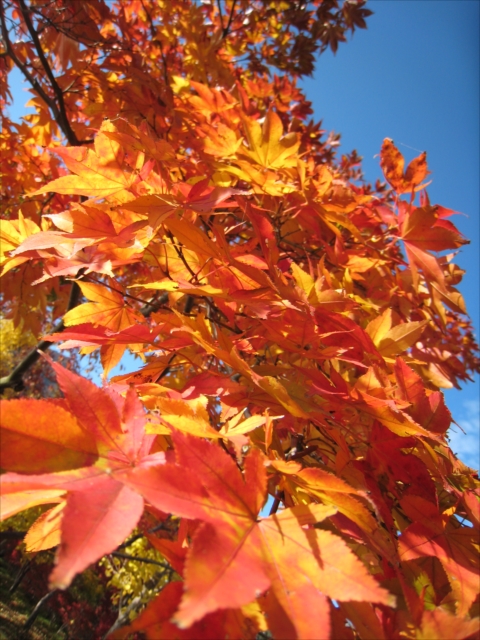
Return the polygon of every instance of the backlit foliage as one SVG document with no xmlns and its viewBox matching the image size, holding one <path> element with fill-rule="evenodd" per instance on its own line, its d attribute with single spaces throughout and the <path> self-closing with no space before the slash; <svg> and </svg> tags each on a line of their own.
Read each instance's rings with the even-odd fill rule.
<svg viewBox="0 0 480 640">
<path fill-rule="evenodd" d="M 7 375 L 19 360 L 19 351 L 26 348 L 31 349 L 37 342 L 31 334 L 23 332 L 21 327 L 15 327 L 12 320 L 6 319 L 0 317 L 0 376 Z"/>
<path fill-rule="evenodd" d="M 130 545 L 126 546 L 124 550 L 132 559 L 108 556 L 102 559 L 101 564 L 104 568 L 108 581 L 108 586 L 114 590 L 112 600 L 119 608 L 120 612 L 125 618 L 134 619 L 144 604 L 149 602 L 172 577 L 172 572 L 162 555 L 142 536 L 133 541 Z M 140 557 L 140 562 L 134 559 Z M 164 564 L 163 569 L 159 564 Z"/>
<path fill-rule="evenodd" d="M 366 185 L 356 153 L 336 159 L 337 136 L 325 136 L 296 80 L 313 70 L 314 54 L 337 44 L 369 15 L 362 2 L 244 0 L 211 2 L 147 0 L 11 1 L 2 14 L 4 71 L 17 66 L 31 84 L 35 113 L 16 125 L 7 119 L 2 141 L 7 178 L 2 202 L 3 302 L 10 317 L 41 337 L 60 318 L 63 329 L 45 337 L 65 349 L 98 350 L 105 378 L 128 350 L 145 362 L 136 372 L 114 377 L 102 389 L 50 360 L 64 398 L 55 401 L 11 399 L 2 406 L 2 516 L 40 504 L 52 505 L 29 530 L 29 545 L 35 549 L 58 547 L 50 586 L 66 589 L 77 574 L 123 545 L 143 516 L 162 523 L 169 513 L 180 524 L 166 536 L 147 538 L 182 580 L 169 582 L 134 621 L 110 635 L 121 639 L 138 630 L 150 638 L 251 638 L 268 629 L 274 638 L 425 639 L 472 639 L 478 631 L 479 476 L 455 457 L 447 444 L 451 418 L 440 389 L 457 386 L 479 368 L 477 347 L 458 285 L 462 276 L 454 254 L 467 241 L 450 221 L 453 212 L 429 201 L 426 153 L 407 164 L 391 140 L 384 140 L 379 153 L 386 184 Z M 4 73 L 0 93 L 8 102 L 8 73 Z M 71 288 L 79 287 L 81 301 L 72 301 Z"/>
</svg>

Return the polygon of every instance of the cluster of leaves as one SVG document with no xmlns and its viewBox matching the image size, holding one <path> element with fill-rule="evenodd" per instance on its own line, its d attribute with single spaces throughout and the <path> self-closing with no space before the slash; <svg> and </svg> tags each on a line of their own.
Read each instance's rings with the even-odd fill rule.
<svg viewBox="0 0 480 640">
<path fill-rule="evenodd" d="M 6 319 L 0 316 L 0 376 L 2 377 L 7 375 L 22 358 L 23 355 L 34 347 L 37 341 L 33 335 L 22 331 L 22 327 L 15 327 L 12 319 Z"/>
<path fill-rule="evenodd" d="M 171 514 L 181 523 L 169 537 L 147 537 L 181 580 L 168 583 L 129 626 L 111 631 L 117 639 L 139 630 L 151 638 L 251 638 L 268 629 L 275 638 L 469 638 L 479 630 L 478 570 L 479 476 L 459 461 L 448 447 L 449 412 L 439 388 L 457 386 L 479 367 L 477 349 L 458 284 L 463 273 L 453 264 L 454 251 L 467 242 L 449 219 L 453 212 L 429 202 L 424 181 L 428 173 L 425 153 L 407 165 L 391 140 L 384 141 L 379 158 L 389 187 L 374 188 L 360 180 L 356 153 L 335 162 L 333 138 L 323 140 L 320 125 L 308 121 L 310 106 L 296 84 L 296 76 L 309 71 L 308 45 L 291 38 L 293 27 L 319 49 L 332 40 L 318 27 L 319 20 L 341 35 L 345 27 L 362 26 L 363 3 L 345 2 L 340 10 L 336 2 L 149 2 L 34 2 L 12 1 L 21 39 L 10 38 L 7 13 L 2 18 L 6 66 L 16 64 L 31 81 L 37 113 L 24 135 L 11 124 L 16 143 L 41 169 L 11 179 L 2 230 L 4 271 L 10 284 L 2 294 L 11 318 L 23 318 L 25 305 L 44 310 L 48 321 L 62 318 L 61 330 L 43 337 L 65 349 L 99 350 L 105 378 L 102 389 L 51 360 L 63 398 L 8 401 L 2 406 L 2 517 L 38 504 L 52 505 L 27 532 L 31 551 L 58 547 L 50 586 L 66 588 L 78 573 L 124 544 L 145 513 L 161 523 Z M 144 360 L 141 370 L 105 382 L 127 349 Z M 296 45 L 307 67 L 283 63 Z M 37 182 L 23 205 L 25 179 Z M 84 300 L 72 305 L 71 281 Z M 38 152 L 39 140 L 49 145 L 52 154 Z M 31 321 L 30 329 L 42 335 L 45 326 Z M 272 65 L 289 73 L 273 77 Z"/>
</svg>

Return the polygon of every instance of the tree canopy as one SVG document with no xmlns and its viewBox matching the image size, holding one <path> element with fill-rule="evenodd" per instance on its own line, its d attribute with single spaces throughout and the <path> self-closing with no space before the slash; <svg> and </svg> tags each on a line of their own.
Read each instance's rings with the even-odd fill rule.
<svg viewBox="0 0 480 640">
<path fill-rule="evenodd" d="M 316 56 L 346 40 L 371 14 L 362 1 L 206 0 L 3 0 L 0 98 L 9 105 L 9 72 L 16 67 L 30 85 L 35 113 L 15 123 L 5 116 L 2 133 L 1 265 L 3 314 L 40 343 L 0 380 L 1 389 L 16 390 L 29 367 L 50 345 L 98 353 L 105 380 L 102 389 L 43 354 L 55 375 L 63 397 L 4 399 L 1 411 L 2 518 L 34 506 L 50 505 L 26 534 L 31 552 L 57 548 L 50 586 L 67 589 L 76 575 L 128 542 L 137 527 L 163 556 L 177 579 L 159 584 L 153 599 L 134 621 L 109 635 L 121 639 L 139 630 L 149 638 L 254 638 L 269 631 L 275 639 L 472 639 L 479 630 L 478 543 L 480 493 L 478 475 L 454 456 L 447 441 L 451 418 L 440 388 L 457 386 L 479 368 L 478 349 L 458 285 L 463 273 L 454 263 L 455 250 L 467 242 L 450 220 L 454 212 L 429 201 L 426 152 L 407 165 L 392 140 L 385 139 L 379 151 L 385 182 L 370 185 L 363 178 L 358 154 L 337 155 L 338 136 L 325 135 L 297 81 L 313 71 Z M 144 361 L 137 372 L 108 378 L 127 351 Z"/>
</svg>

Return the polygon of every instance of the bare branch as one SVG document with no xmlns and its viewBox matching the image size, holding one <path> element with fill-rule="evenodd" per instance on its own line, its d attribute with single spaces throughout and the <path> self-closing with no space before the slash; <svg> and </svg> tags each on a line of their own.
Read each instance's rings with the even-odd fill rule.
<svg viewBox="0 0 480 640">
<path fill-rule="evenodd" d="M 73 146 L 78 146 L 79 142 L 76 135 L 71 127 L 66 111 L 63 93 L 54 76 L 50 66 L 44 54 L 40 40 L 30 18 L 29 9 L 23 0 L 19 0 L 19 4 L 24 20 L 33 42 L 43 68 L 49 80 L 57 102 L 55 108 L 51 107 L 56 120 L 64 133 L 69 143 Z"/>
<path fill-rule="evenodd" d="M 135 561 L 156 565 L 161 567 L 164 569 L 170 569 L 170 565 L 167 563 L 163 563 L 152 559 L 139 556 L 134 556 L 121 552 L 115 551 L 110 553 L 111 556 L 123 559 Z"/>
<path fill-rule="evenodd" d="M 54 589 L 42 597 L 37 603 L 35 607 L 29 617 L 26 621 L 23 628 L 24 632 L 28 631 L 31 627 L 35 621 L 38 616 L 43 605 L 57 593 L 57 589 Z"/>
<path fill-rule="evenodd" d="M 237 0 L 233 0 L 228 20 L 227 24 L 225 28 L 223 28 L 222 35 L 222 39 L 224 39 L 228 36 L 231 24 L 233 19 L 234 11 Z"/>
</svg>

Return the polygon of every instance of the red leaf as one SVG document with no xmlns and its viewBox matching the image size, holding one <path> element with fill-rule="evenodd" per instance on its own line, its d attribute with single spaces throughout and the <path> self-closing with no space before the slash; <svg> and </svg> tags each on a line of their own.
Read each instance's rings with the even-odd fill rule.
<svg viewBox="0 0 480 640">
<path fill-rule="evenodd" d="M 73 577 L 106 554 L 116 549 L 134 529 L 143 512 L 143 500 L 140 495 L 107 476 L 96 480 L 90 487 L 88 491 L 72 492 L 68 497 L 62 522 L 61 542 L 56 559 L 56 566 L 50 578 L 51 587 L 66 588 L 71 582 Z"/>
</svg>

